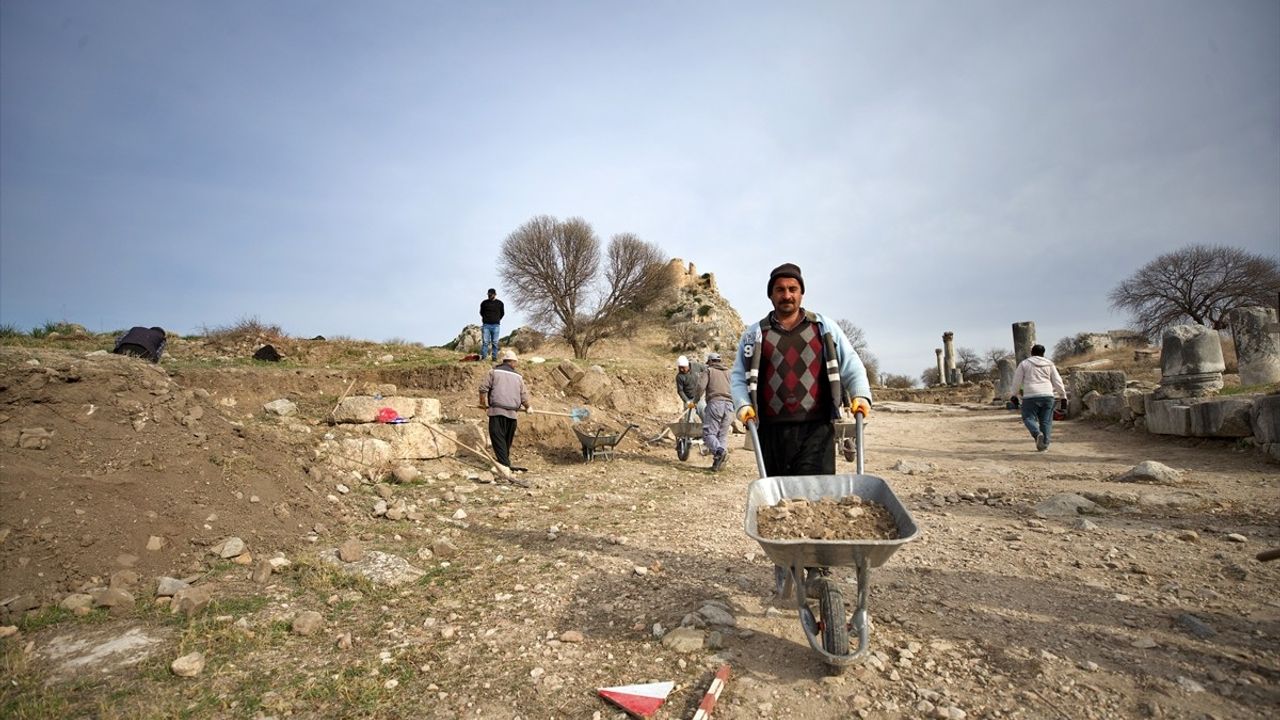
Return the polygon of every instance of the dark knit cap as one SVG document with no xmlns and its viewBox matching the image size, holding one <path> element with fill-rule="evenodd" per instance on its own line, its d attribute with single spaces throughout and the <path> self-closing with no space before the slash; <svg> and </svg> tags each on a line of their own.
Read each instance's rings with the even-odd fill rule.
<svg viewBox="0 0 1280 720">
<path fill-rule="evenodd" d="M 767 290 L 767 295 L 771 295 L 774 280 L 780 277 L 787 277 L 796 279 L 800 285 L 802 294 L 805 289 L 804 281 L 799 267 L 792 263 L 784 263 L 771 271 Z"/>
</svg>

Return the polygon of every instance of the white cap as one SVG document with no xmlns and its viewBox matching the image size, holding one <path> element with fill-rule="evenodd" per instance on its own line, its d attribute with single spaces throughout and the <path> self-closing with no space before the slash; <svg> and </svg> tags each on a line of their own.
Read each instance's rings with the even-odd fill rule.
<svg viewBox="0 0 1280 720">
<path fill-rule="evenodd" d="M 508 350 L 503 350 L 499 357 L 501 362 L 512 361 L 518 361 L 518 357 L 514 351 L 507 349 Z"/>
<path fill-rule="evenodd" d="M 687 357 L 682 355 L 677 358 L 676 364 L 677 368 L 685 368 L 689 367 L 689 361 Z"/>
</svg>

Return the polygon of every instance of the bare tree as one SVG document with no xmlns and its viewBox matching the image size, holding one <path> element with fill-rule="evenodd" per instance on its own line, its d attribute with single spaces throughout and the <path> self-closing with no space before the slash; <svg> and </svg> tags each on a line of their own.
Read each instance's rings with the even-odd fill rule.
<svg viewBox="0 0 1280 720">
<path fill-rule="evenodd" d="M 986 364 L 993 380 L 998 373 L 998 364 L 1001 359 L 1015 355 L 1012 351 L 1002 348 L 994 347 L 987 350 L 981 357 L 982 361 Z"/>
<path fill-rule="evenodd" d="M 1074 336 L 1068 336 L 1061 339 L 1056 343 L 1051 354 L 1051 359 L 1056 363 L 1061 363 L 1072 357 L 1085 354 L 1087 351 L 1087 346 L 1085 341 L 1086 333 L 1080 333 Z"/>
<path fill-rule="evenodd" d="M 869 382 L 875 384 L 879 384 L 878 359 L 870 350 L 864 331 L 849 320 L 841 318 L 837 320 L 837 324 L 847 337 L 866 368 Z"/>
<path fill-rule="evenodd" d="M 882 378 L 883 385 L 890 388 L 905 389 L 911 388 L 915 386 L 915 380 L 909 376 L 889 373 L 886 373 Z"/>
<path fill-rule="evenodd" d="M 708 344 L 711 339 L 710 328 L 705 324 L 689 322 L 679 322 L 668 327 L 668 335 L 673 351 L 680 352 L 697 349 Z"/>
<path fill-rule="evenodd" d="M 1226 328 L 1226 313 L 1235 307 L 1272 304 L 1280 291 L 1280 263 L 1276 259 L 1225 246 L 1193 245 L 1161 256 L 1145 265 L 1113 289 L 1108 295 L 1112 308 L 1130 313 L 1135 330 L 1153 339 L 1166 327 L 1189 321 L 1220 329 Z"/>
<path fill-rule="evenodd" d="M 970 347 L 958 347 L 956 351 L 956 367 L 966 381 L 975 381 L 987 375 L 989 369 L 980 355 Z"/>
<path fill-rule="evenodd" d="M 503 242 L 499 262 L 504 288 L 537 328 L 560 335 L 571 345 L 576 359 L 586 359 L 592 345 L 604 338 L 627 332 L 642 312 L 663 294 L 671 282 L 665 257 L 659 248 L 627 232 L 611 237 L 601 277 L 601 242 L 588 222 L 576 217 L 561 221 L 545 215 L 534 217 L 511 233 Z"/>
<path fill-rule="evenodd" d="M 921 374 L 920 378 L 924 387 L 932 387 L 940 384 L 940 375 L 937 366 L 936 365 L 926 368 Z"/>
</svg>

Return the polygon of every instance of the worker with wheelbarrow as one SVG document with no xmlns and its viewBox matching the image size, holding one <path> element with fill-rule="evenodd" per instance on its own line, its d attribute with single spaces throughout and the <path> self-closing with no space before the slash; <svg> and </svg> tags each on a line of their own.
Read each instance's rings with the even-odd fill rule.
<svg viewBox="0 0 1280 720">
<path fill-rule="evenodd" d="M 835 430 L 833 424 L 847 400 L 850 413 L 870 417 L 871 393 L 865 366 L 846 335 L 834 321 L 802 307 L 805 285 L 799 266 L 787 262 L 771 271 L 766 291 L 774 309 L 766 317 L 746 329 L 736 350 L 731 377 L 733 401 L 739 421 L 758 423 L 759 449 L 767 476 L 831 475 L 835 473 Z M 780 584 L 784 577 L 784 572 L 778 567 L 775 577 Z"/>
<path fill-rule="evenodd" d="M 706 403 L 702 429 L 704 445 L 713 455 L 712 472 L 720 470 L 727 458 L 728 450 L 726 443 L 731 426 L 734 410 L 732 400 L 730 373 L 718 352 L 710 352 L 707 356 L 706 370 L 700 380 L 697 397 Z"/>
</svg>

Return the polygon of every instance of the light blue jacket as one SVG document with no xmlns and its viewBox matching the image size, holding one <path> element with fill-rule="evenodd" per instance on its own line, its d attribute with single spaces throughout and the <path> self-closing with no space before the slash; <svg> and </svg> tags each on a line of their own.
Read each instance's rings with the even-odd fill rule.
<svg viewBox="0 0 1280 720">
<path fill-rule="evenodd" d="M 825 358 L 829 381 L 835 377 L 834 371 L 838 371 L 839 382 L 848 398 L 863 397 L 870 403 L 872 399 L 869 382 L 864 364 L 846 335 L 836 323 L 828 321 L 822 314 L 806 311 L 807 318 L 817 323 L 819 334 L 823 337 L 824 355 L 827 348 L 833 348 L 836 356 L 832 366 L 832 358 Z M 757 360 L 753 361 L 761 348 L 762 332 L 758 321 L 747 328 L 740 339 L 731 374 L 731 386 L 735 411 L 747 405 L 756 406 L 755 395 L 759 369 Z M 835 402 L 833 420 L 839 416 L 841 403 Z"/>
</svg>

